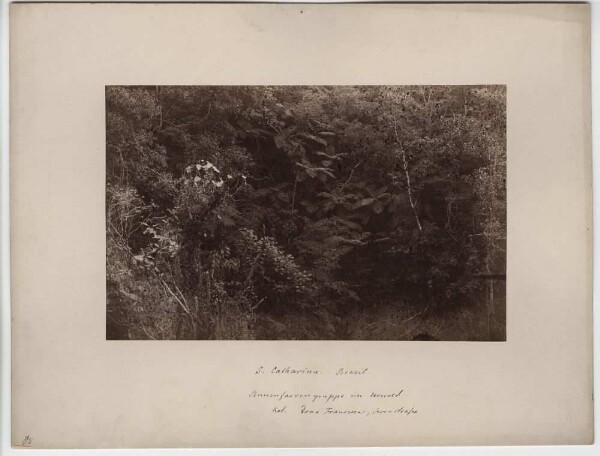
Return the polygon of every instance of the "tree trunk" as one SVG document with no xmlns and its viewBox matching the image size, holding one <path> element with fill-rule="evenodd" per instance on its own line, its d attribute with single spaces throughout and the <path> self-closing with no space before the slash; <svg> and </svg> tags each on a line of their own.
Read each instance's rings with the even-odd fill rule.
<svg viewBox="0 0 600 456">
<path fill-rule="evenodd" d="M 409 202 L 417 224 L 419 231 L 422 231 L 422 227 L 416 206 L 416 202 L 413 198 L 412 189 L 409 171 L 408 167 L 408 163 L 405 150 L 402 146 L 397 129 L 396 120 L 394 117 L 393 122 L 395 136 L 402 156 L 403 163 L 403 167 L 406 179 L 407 185 L 407 190 Z"/>
</svg>

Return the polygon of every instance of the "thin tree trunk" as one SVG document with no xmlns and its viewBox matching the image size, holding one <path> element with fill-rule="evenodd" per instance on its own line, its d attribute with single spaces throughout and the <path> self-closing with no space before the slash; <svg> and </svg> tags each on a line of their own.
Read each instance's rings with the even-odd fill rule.
<svg viewBox="0 0 600 456">
<path fill-rule="evenodd" d="M 489 187 L 488 191 L 489 197 L 489 213 L 488 232 L 486 237 L 487 245 L 486 266 L 487 274 L 491 274 L 492 264 L 495 258 L 494 245 L 495 247 L 495 232 L 492 228 L 495 218 L 494 208 L 495 198 L 495 189 L 496 171 L 497 155 L 490 149 L 488 149 L 488 159 L 490 162 Z M 487 322 L 488 340 L 491 340 L 491 334 L 490 321 L 494 312 L 494 285 L 493 280 L 488 280 L 488 295 L 486 300 L 487 304 Z"/>
<path fill-rule="evenodd" d="M 422 226 L 419 218 L 415 200 L 413 198 L 412 189 L 409 171 L 408 166 L 408 162 L 406 157 L 406 153 L 404 149 L 401 144 L 397 129 L 395 117 L 393 120 L 395 136 L 402 156 L 403 163 L 403 167 L 406 179 L 407 185 L 407 190 L 409 202 L 413 212 L 419 231 L 422 231 Z"/>
<path fill-rule="evenodd" d="M 416 207 L 416 205 L 413 199 L 409 172 L 408 169 L 408 164 L 406 158 L 406 154 L 404 150 L 405 149 L 401 149 L 403 161 L 403 165 L 405 173 L 407 184 L 407 191 L 410 205 L 414 214 L 419 231 L 422 231 L 422 228 Z"/>
</svg>

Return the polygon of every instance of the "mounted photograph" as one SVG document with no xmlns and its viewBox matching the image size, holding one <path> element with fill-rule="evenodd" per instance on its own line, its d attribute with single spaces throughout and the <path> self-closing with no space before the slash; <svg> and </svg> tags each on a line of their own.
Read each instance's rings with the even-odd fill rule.
<svg viewBox="0 0 600 456">
<path fill-rule="evenodd" d="M 106 86 L 106 340 L 295 340 L 506 341 L 506 86 L 423 85 L 419 86 Z"/>
</svg>

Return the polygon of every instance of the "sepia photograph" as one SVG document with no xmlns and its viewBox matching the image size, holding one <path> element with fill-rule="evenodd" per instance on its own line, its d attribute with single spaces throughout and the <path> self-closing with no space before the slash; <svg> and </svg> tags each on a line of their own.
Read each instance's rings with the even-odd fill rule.
<svg viewBox="0 0 600 456">
<path fill-rule="evenodd" d="M 506 341 L 506 86 L 421 85 L 417 86 L 106 86 L 106 339 L 110 340 L 348 340 L 413 341 Z"/>
<path fill-rule="evenodd" d="M 364 451 L 508 451 L 580 449 L 591 455 L 598 445 L 595 361 L 598 312 L 594 313 L 594 225 L 593 160 L 590 53 L 593 9 L 587 4 L 426 3 L 256 4 L 228 3 L 25 3 L 10 7 L 10 101 L 7 105 L 10 162 L 1 170 L 10 177 L 5 237 L 9 305 L 2 334 L 9 344 L 3 377 L 4 447 L 42 451 L 224 451 L 245 453 Z"/>
</svg>

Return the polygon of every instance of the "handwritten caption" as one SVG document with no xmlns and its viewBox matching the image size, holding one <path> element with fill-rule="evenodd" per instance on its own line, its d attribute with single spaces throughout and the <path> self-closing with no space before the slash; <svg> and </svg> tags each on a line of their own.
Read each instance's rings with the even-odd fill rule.
<svg viewBox="0 0 600 456">
<path fill-rule="evenodd" d="M 251 390 L 248 395 L 250 399 L 264 405 L 266 409 L 275 414 L 284 414 L 293 413 L 308 416 L 405 416 L 417 415 L 418 411 L 415 406 L 407 403 L 407 393 L 401 388 L 389 391 L 379 390 L 373 387 L 363 391 L 348 390 L 352 387 L 351 382 L 341 382 L 333 391 L 316 391 L 319 387 L 314 387 L 315 391 L 300 391 L 277 390 L 256 388 Z M 329 370 L 324 370 L 286 366 L 275 366 L 269 367 L 259 366 L 253 374 L 263 376 L 307 376 L 311 377 L 326 376 L 332 376 L 346 378 L 366 377 L 370 374 L 369 367 L 351 368 L 337 368 Z"/>
</svg>

